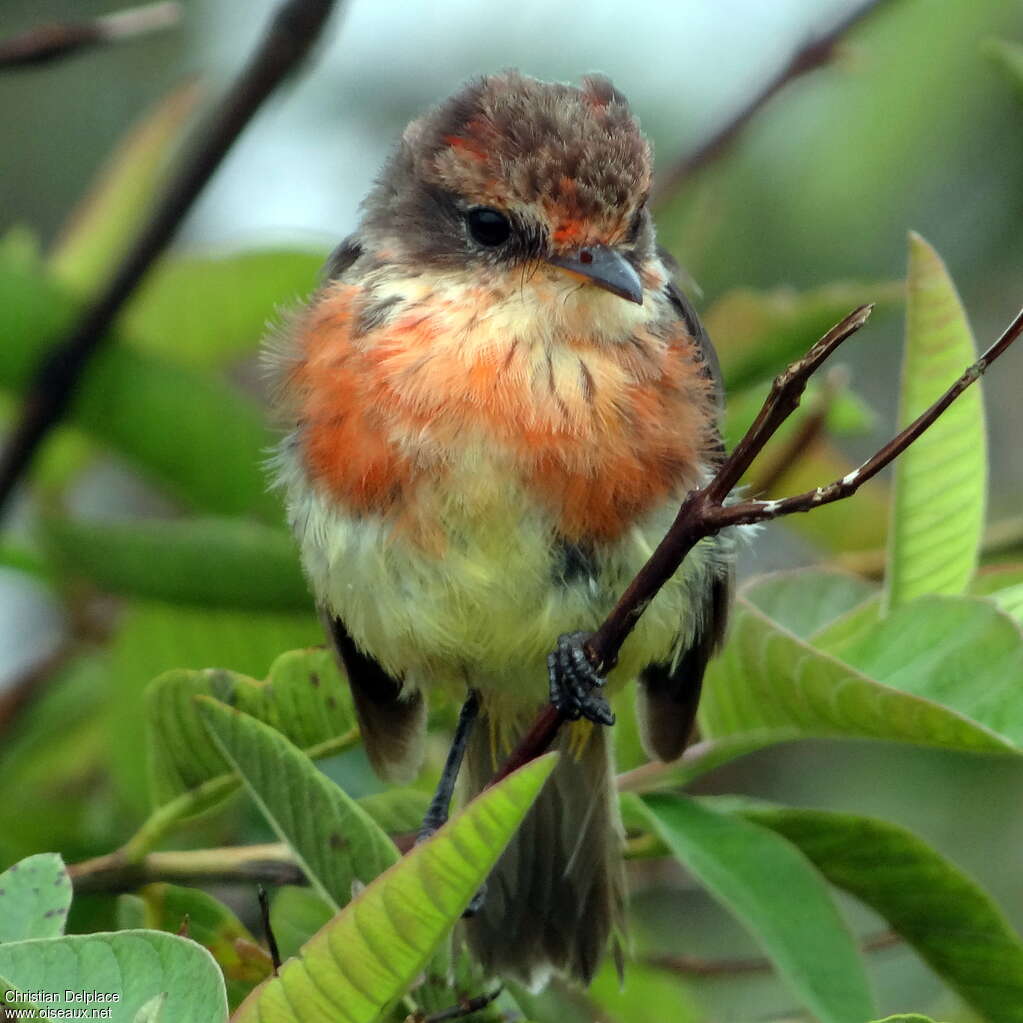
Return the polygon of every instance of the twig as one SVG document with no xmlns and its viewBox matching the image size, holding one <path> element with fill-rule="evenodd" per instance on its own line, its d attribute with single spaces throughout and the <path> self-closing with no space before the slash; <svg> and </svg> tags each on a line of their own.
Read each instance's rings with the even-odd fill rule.
<svg viewBox="0 0 1023 1023">
<path fill-rule="evenodd" d="M 75 894 L 102 892 L 112 893 L 132 891 L 146 884 L 157 882 L 170 882 L 178 884 L 196 884 L 216 882 L 239 883 L 263 882 L 276 885 L 306 883 L 306 877 L 285 844 L 272 844 L 154 853 L 132 862 L 119 851 L 68 866 Z"/>
<path fill-rule="evenodd" d="M 469 998 L 462 998 L 457 1005 L 425 1016 L 418 1013 L 408 1017 L 407 1023 L 442 1023 L 467 1017 L 484 1009 L 498 998 L 504 988 L 499 986 L 492 992 Z"/>
<path fill-rule="evenodd" d="M 260 911 L 260 916 L 264 935 L 268 946 L 274 977 L 278 974 L 281 964 L 281 959 L 278 945 L 271 924 L 269 898 L 265 887 L 261 883 L 257 885 L 257 893 Z"/>
<path fill-rule="evenodd" d="M 641 958 L 641 964 L 674 973 L 688 976 L 707 977 L 723 976 L 754 972 L 764 972 L 774 969 L 772 962 L 764 957 L 754 957 L 719 960 L 708 960 L 696 957 L 651 955 Z M 896 932 L 888 930 L 869 937 L 863 941 L 861 948 L 863 952 L 868 953 L 901 944 L 904 940 Z"/>
<path fill-rule="evenodd" d="M 199 134 L 197 143 L 170 182 L 167 190 L 101 294 L 87 310 L 69 335 L 44 356 L 25 400 L 21 414 L 0 460 L 0 507 L 1 511 L 47 433 L 65 414 L 77 384 L 91 358 L 100 349 L 111 323 L 160 253 L 164 250 L 210 177 L 263 102 L 309 52 L 337 0 L 284 0 L 273 18 L 263 40 L 216 111 Z"/>
<path fill-rule="evenodd" d="M 681 183 L 725 151 L 757 113 L 780 91 L 792 81 L 830 63 L 841 41 L 851 30 L 885 0 L 866 0 L 824 35 L 809 41 L 792 55 L 789 61 L 764 85 L 760 91 L 723 126 L 693 151 L 684 155 L 659 178 L 655 187 L 653 201 L 655 206 L 662 205 L 674 194 Z"/>
<path fill-rule="evenodd" d="M 135 38 L 175 26 L 181 21 L 182 9 L 180 3 L 167 1 L 131 8 L 85 21 L 47 23 L 0 41 L 0 69 L 24 67 L 45 63 L 74 54 L 88 48 Z"/>
<path fill-rule="evenodd" d="M 851 496 L 919 438 L 963 391 L 974 384 L 1023 332 L 1023 309 L 1019 312 L 997 341 L 923 413 L 861 465 L 837 481 L 791 497 L 771 501 L 751 500 L 728 503 L 728 496 L 771 437 L 797 407 L 811 375 L 849 337 L 867 322 L 872 306 L 858 308 L 824 335 L 806 354 L 776 378 L 768 396 L 752 425 L 706 486 L 687 494 L 669 531 L 619 599 L 614 608 L 586 644 L 587 655 L 601 674 L 606 674 L 616 663 L 618 652 L 647 606 L 696 544 L 730 526 L 762 522 L 813 509 Z M 497 776 L 502 777 L 545 752 L 566 718 L 549 705 L 538 715 L 530 732 L 515 748 Z"/>
</svg>

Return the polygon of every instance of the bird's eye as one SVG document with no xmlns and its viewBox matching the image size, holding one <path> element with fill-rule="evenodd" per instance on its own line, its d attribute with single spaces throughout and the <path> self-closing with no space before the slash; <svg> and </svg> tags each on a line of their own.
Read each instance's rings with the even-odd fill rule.
<svg viewBox="0 0 1023 1023">
<path fill-rule="evenodd" d="M 511 233 L 511 226 L 507 218 L 497 210 L 487 207 L 477 207 L 469 211 L 467 215 L 467 221 L 470 232 L 474 240 L 484 246 L 493 247 L 503 244 L 509 237 Z"/>
</svg>

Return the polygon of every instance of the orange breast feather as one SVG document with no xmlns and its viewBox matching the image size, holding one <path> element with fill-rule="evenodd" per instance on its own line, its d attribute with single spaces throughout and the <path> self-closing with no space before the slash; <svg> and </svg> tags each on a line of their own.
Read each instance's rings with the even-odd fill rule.
<svg viewBox="0 0 1023 1023">
<path fill-rule="evenodd" d="M 467 445 L 481 446 L 509 467 L 509 485 L 522 487 L 550 512 L 560 533 L 570 539 L 613 540 L 666 497 L 694 484 L 715 429 L 711 390 L 681 323 L 671 344 L 652 332 L 640 332 L 627 343 L 592 345 L 578 338 L 557 354 L 521 338 L 481 339 L 465 302 L 423 301 L 365 337 L 354 338 L 352 327 L 359 289 L 348 285 L 331 290 L 309 316 L 299 335 L 301 358 L 290 380 L 300 406 L 306 465 L 311 476 L 351 511 L 385 514 L 404 524 L 430 514 L 433 502 L 424 498 L 422 483 L 443 487 L 447 471 Z M 431 523 L 420 520 L 412 532 L 421 536 L 434 532 Z"/>
</svg>

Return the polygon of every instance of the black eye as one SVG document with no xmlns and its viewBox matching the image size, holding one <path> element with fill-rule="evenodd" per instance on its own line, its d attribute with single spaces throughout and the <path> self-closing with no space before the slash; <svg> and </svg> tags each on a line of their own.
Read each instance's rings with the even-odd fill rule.
<svg viewBox="0 0 1023 1023">
<path fill-rule="evenodd" d="M 507 218 L 501 213 L 494 209 L 486 207 L 478 207 L 469 211 L 467 215 L 467 221 L 471 235 L 476 242 L 489 247 L 501 245 L 509 238 L 511 231 L 511 226 Z"/>
</svg>

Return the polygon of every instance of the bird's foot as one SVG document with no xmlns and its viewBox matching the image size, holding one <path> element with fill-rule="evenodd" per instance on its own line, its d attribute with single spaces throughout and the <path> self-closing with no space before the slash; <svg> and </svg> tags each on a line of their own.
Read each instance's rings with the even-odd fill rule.
<svg viewBox="0 0 1023 1023">
<path fill-rule="evenodd" d="M 556 648 L 548 657 L 548 669 L 550 688 L 550 703 L 569 720 L 584 718 L 592 722 L 609 726 L 614 724 L 615 717 L 601 690 L 606 680 L 600 675 L 587 656 L 584 646 L 591 634 L 584 632 L 562 634 L 558 639 Z"/>
</svg>

